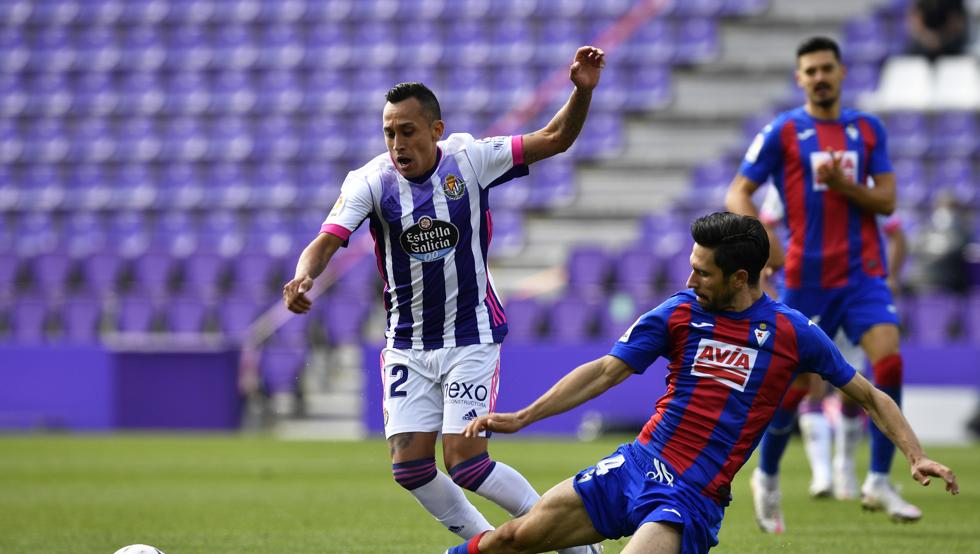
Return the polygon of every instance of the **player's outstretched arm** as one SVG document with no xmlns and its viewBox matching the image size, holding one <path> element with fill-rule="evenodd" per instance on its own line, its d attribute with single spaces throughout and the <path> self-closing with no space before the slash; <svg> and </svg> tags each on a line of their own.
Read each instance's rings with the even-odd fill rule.
<svg viewBox="0 0 980 554">
<path fill-rule="evenodd" d="M 741 174 L 737 174 L 727 190 L 725 201 L 726 209 L 733 213 L 755 217 L 759 216 L 758 209 L 752 201 L 752 195 L 758 189 L 760 185 L 751 179 Z"/>
<path fill-rule="evenodd" d="M 591 101 L 592 91 L 598 84 L 601 71 L 605 64 L 604 52 L 600 49 L 590 46 L 583 46 L 578 49 L 569 70 L 569 76 L 575 87 L 568 100 L 544 128 L 523 136 L 524 154 L 524 161 L 528 164 L 553 156 L 570 148 L 578 136 L 585 122 Z"/>
<path fill-rule="evenodd" d="M 610 354 L 582 365 L 564 376 L 550 389 L 526 408 L 514 413 L 493 413 L 481 416 L 469 423 L 462 434 L 468 437 L 475 437 L 485 430 L 502 433 L 514 433 L 536 421 L 568 411 L 597 396 L 624 380 L 635 372 L 624 362 Z"/>
<path fill-rule="evenodd" d="M 910 465 L 912 477 L 924 486 L 930 483 L 930 476 L 942 478 L 946 485 L 946 490 L 953 494 L 958 494 L 959 490 L 954 473 L 947 467 L 926 457 L 924 452 L 916 436 L 897 405 L 889 396 L 875 388 L 861 374 L 855 374 L 854 378 L 840 389 L 863 407 L 878 427 L 905 455 Z"/>
<path fill-rule="evenodd" d="M 299 258 L 293 279 L 284 285 L 283 290 L 284 303 L 290 311 L 297 313 L 305 313 L 309 311 L 312 305 L 312 300 L 306 294 L 312 287 L 315 278 L 320 275 L 338 248 L 343 244 L 343 240 L 338 236 L 328 233 L 321 233 L 306 247 Z"/>
</svg>

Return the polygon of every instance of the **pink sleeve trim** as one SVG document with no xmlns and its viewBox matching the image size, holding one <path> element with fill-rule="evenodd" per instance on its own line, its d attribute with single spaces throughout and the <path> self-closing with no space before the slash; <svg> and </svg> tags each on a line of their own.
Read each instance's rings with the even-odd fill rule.
<svg viewBox="0 0 980 554">
<path fill-rule="evenodd" d="M 524 154 L 523 135 L 511 135 L 511 141 L 513 164 L 515 166 L 524 165 Z"/>
<path fill-rule="evenodd" d="M 327 233 L 332 234 L 346 241 L 350 236 L 353 232 L 339 225 L 335 224 L 330 224 L 324 223 L 320 229 L 320 233 Z"/>
<path fill-rule="evenodd" d="M 886 220 L 883 226 L 883 231 L 887 234 L 891 234 L 900 229 L 902 225 L 901 220 L 897 217 L 893 217 Z"/>
</svg>

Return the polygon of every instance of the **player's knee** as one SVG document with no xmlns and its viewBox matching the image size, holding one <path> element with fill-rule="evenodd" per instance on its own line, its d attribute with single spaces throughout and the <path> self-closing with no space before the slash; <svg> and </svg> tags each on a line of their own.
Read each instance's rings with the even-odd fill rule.
<svg viewBox="0 0 980 554">
<path fill-rule="evenodd" d="M 533 525 L 528 525 L 527 518 L 517 518 L 506 523 L 494 531 L 494 537 L 503 551 L 525 551 L 532 550 L 537 546 L 541 534 L 533 529 Z"/>
<path fill-rule="evenodd" d="M 410 491 L 420 487 L 430 482 L 436 477 L 437 471 L 435 458 L 433 457 L 405 462 L 393 463 L 392 466 L 394 480 L 404 488 Z"/>
<path fill-rule="evenodd" d="M 450 476 L 455 483 L 461 487 L 471 491 L 476 491 L 494 469 L 496 463 L 490 457 L 488 452 L 483 452 L 448 469 Z"/>
<path fill-rule="evenodd" d="M 882 387 L 900 387 L 903 379 L 903 360 L 900 354 L 896 353 L 883 357 L 872 365 L 873 378 L 877 386 Z"/>
</svg>

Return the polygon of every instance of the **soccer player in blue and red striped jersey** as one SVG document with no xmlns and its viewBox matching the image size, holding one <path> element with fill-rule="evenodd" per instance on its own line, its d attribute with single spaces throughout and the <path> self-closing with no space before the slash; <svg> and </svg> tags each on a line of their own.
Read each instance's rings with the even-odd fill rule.
<svg viewBox="0 0 980 554">
<path fill-rule="evenodd" d="M 899 330 L 895 304 L 886 282 L 887 272 L 885 245 L 877 221 L 877 215 L 893 213 L 896 203 L 896 183 L 887 152 L 887 137 L 880 120 L 864 112 L 842 108 L 840 94 L 846 72 L 837 43 L 830 39 L 816 36 L 803 42 L 797 50 L 796 80 L 807 96 L 804 106 L 782 113 L 756 136 L 730 188 L 725 204 L 734 213 L 757 215 L 751 194 L 770 177 L 780 195 L 789 232 L 784 271 L 785 287 L 784 302 L 812 319 L 831 337 L 841 328 L 853 344 L 860 344 L 870 362 L 874 384 L 900 405 L 903 363 L 899 348 Z M 757 520 L 763 531 L 779 533 L 784 529 L 778 478 L 779 463 L 788 442 L 796 411 L 806 392 L 788 395 L 760 446 L 760 467 L 752 477 Z M 883 510 L 895 520 L 917 521 L 922 511 L 901 498 L 890 482 L 889 475 L 895 448 L 879 429 L 871 428 L 871 468 L 861 490 L 863 506 L 873 510 Z"/>
<path fill-rule="evenodd" d="M 500 346 L 507 332 L 506 316 L 494 292 L 488 265 L 488 251 L 492 236 L 489 196 L 494 187 L 527 172 L 526 166 L 571 148 L 584 124 L 604 62 L 603 50 L 586 45 L 577 50 L 569 68 L 569 79 L 576 86 L 565 104 L 545 127 L 530 134 L 479 139 L 463 132 L 443 138 L 445 127 L 436 95 L 421 83 L 402 83 L 389 90 L 379 127 L 385 135 L 388 150 L 348 175 L 341 188 L 341 195 L 315 238 L 300 256 L 293 279 L 283 287 L 284 302 L 292 312 L 307 313 L 312 305 L 309 291 L 334 254 L 365 220 L 373 236 L 379 273 L 385 285 L 384 302 L 387 313 L 387 346 L 382 352 L 384 426 L 391 453 L 394 480 L 412 494 L 444 527 L 466 539 L 493 527 L 467 499 L 463 487 L 489 499 L 514 515 L 525 514 L 539 497 L 525 478 L 511 467 L 488 456 L 488 437 L 465 437 L 460 433 L 471 420 L 492 410 L 498 393 Z M 436 468 L 435 447 L 440 432 L 447 475 Z M 591 548 L 578 548 L 565 554 L 590 552 Z"/>
<path fill-rule="evenodd" d="M 666 552 L 704 553 L 716 544 L 725 506 L 730 502 L 730 482 L 755 448 L 793 379 L 801 372 L 816 372 L 860 404 L 906 454 L 915 480 L 928 485 L 929 476 L 942 477 L 949 492 L 958 493 L 955 477 L 948 467 L 928 459 L 896 404 L 848 365 L 826 334 L 799 312 L 773 300 L 759 288 L 759 276 L 769 255 L 767 232 L 757 219 L 725 212 L 708 215 L 693 222 L 690 286 L 639 318 L 605 356 L 574 369 L 528 407 L 514 413 L 492 413 L 473 420 L 463 433 L 473 437 L 485 431 L 512 433 L 538 420 L 572 409 L 647 368 L 660 355 L 668 360 L 667 388 L 636 440 L 549 490 L 528 514 L 448 550 L 449 554 L 511 552 L 538 552 L 632 535 L 624 553 Z"/>
</svg>

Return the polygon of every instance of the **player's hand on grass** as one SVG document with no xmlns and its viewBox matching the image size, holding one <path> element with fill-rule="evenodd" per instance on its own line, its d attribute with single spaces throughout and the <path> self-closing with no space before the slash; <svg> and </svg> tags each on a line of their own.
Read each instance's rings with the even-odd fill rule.
<svg viewBox="0 0 980 554">
<path fill-rule="evenodd" d="M 305 313 L 309 311 L 312 305 L 312 300 L 307 297 L 305 293 L 311 290 L 314 280 L 307 276 L 295 278 L 284 285 L 283 292 L 284 303 L 289 310 L 295 313 Z"/>
<path fill-rule="evenodd" d="M 523 428 L 523 424 L 516 413 L 490 413 L 492 414 L 482 415 L 471 421 L 463 431 L 463 435 L 470 438 L 479 436 L 482 431 L 489 431 L 501 433 L 513 433 L 518 431 Z"/>
<path fill-rule="evenodd" d="M 944 465 L 927 458 L 922 458 L 914 463 L 911 467 L 912 475 L 914 479 L 924 486 L 930 485 L 930 476 L 939 477 L 945 481 L 946 486 L 946 490 L 952 494 L 958 494 L 959 488 L 954 474 L 951 469 Z"/>
<path fill-rule="evenodd" d="M 598 48 L 590 46 L 583 46 L 578 49 L 573 62 L 570 67 L 570 78 L 577 88 L 587 90 L 591 90 L 595 88 L 599 81 L 601 70 L 605 65 L 604 52 Z"/>
</svg>

